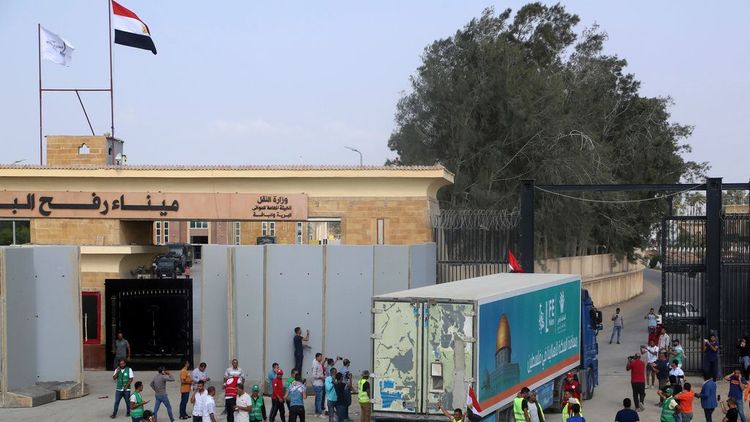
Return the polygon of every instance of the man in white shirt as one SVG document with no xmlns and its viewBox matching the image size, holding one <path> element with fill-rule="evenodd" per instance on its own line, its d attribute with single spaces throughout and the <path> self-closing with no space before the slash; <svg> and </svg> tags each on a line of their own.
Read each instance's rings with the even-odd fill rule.
<svg viewBox="0 0 750 422">
<path fill-rule="evenodd" d="M 192 412 L 193 422 L 202 422 L 204 413 L 205 405 L 208 397 L 208 393 L 205 388 L 205 384 L 203 380 L 199 380 L 196 384 L 196 388 L 193 393 L 192 397 L 191 397 L 189 402 L 193 404 L 193 408 Z"/>
<path fill-rule="evenodd" d="M 684 372 L 678 365 L 678 361 L 674 359 L 671 363 L 671 368 L 669 373 L 670 377 L 670 379 L 673 375 L 676 379 L 677 384 L 682 385 L 683 385 L 684 381 Z"/>
<path fill-rule="evenodd" d="M 649 345 L 645 347 L 641 354 L 647 354 L 646 377 L 646 388 L 654 388 L 656 378 L 655 365 L 658 358 L 659 348 L 653 340 L 649 341 Z"/>
<path fill-rule="evenodd" d="M 216 422 L 215 409 L 215 403 L 214 399 L 215 391 L 215 386 L 210 386 L 207 390 L 207 394 L 204 405 L 203 410 L 202 422 Z"/>
<path fill-rule="evenodd" d="M 249 422 L 249 413 L 252 405 L 251 396 L 245 392 L 243 384 L 237 384 L 237 398 L 235 408 L 235 414 L 234 418 L 235 422 Z"/>
<path fill-rule="evenodd" d="M 670 337 L 667 333 L 666 329 L 662 327 L 661 332 L 661 333 L 659 337 L 657 346 L 658 346 L 660 350 L 670 351 L 669 350 L 669 349 L 671 345 L 671 341 Z"/>
<path fill-rule="evenodd" d="M 315 394 L 315 415 L 318 416 L 322 415 L 324 408 L 323 397 L 325 373 L 322 363 L 323 359 L 324 359 L 322 353 L 317 353 L 312 363 L 311 374 L 313 379 L 312 383 Z"/>
<path fill-rule="evenodd" d="M 201 362 L 198 367 L 193 370 L 191 374 L 192 382 L 192 390 L 195 391 L 197 387 L 197 382 L 202 381 L 205 383 L 210 381 L 206 370 L 208 365 L 204 362 Z"/>
</svg>

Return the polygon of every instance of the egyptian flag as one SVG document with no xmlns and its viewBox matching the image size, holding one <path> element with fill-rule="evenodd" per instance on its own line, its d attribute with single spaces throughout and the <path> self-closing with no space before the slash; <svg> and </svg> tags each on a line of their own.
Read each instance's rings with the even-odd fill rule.
<svg viewBox="0 0 750 422">
<path fill-rule="evenodd" d="M 469 386 L 467 398 L 467 405 L 476 416 L 481 416 L 482 409 L 472 387 Z"/>
<path fill-rule="evenodd" d="M 520 264 L 514 255 L 511 250 L 508 250 L 508 263 L 510 268 L 510 272 L 513 273 L 523 273 L 523 270 Z"/>
<path fill-rule="evenodd" d="M 151 37 L 148 27 L 136 14 L 112 0 L 113 22 L 115 30 L 115 43 L 123 45 L 152 51 L 154 55 L 157 54 L 156 49 Z"/>
</svg>

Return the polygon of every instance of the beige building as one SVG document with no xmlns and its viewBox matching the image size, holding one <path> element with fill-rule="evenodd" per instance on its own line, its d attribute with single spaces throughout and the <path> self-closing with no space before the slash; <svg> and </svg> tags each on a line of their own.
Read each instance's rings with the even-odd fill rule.
<svg viewBox="0 0 750 422">
<path fill-rule="evenodd" d="M 104 281 L 111 278 L 129 278 L 139 265 L 148 265 L 165 243 L 184 243 L 257 244 L 259 236 L 273 238 L 277 243 L 401 244 L 429 242 L 433 239 L 429 215 L 437 209 L 436 195 L 440 188 L 453 182 L 453 175 L 442 167 L 330 166 L 127 166 L 122 141 L 104 137 L 47 137 L 47 166 L 0 166 L 0 244 L 18 244 L 27 243 L 43 245 L 72 244 L 81 246 L 82 287 L 97 312 L 86 317 L 97 318 L 99 330 L 90 331 L 85 349 L 87 367 L 101 367 L 104 357 L 104 308 L 102 301 Z"/>
</svg>

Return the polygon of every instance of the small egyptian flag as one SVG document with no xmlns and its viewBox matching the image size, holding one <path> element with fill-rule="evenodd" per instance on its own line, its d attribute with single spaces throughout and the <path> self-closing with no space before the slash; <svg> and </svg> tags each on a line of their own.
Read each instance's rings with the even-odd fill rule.
<svg viewBox="0 0 750 422">
<path fill-rule="evenodd" d="M 523 273 L 523 270 L 520 264 L 514 255 L 511 250 L 508 250 L 508 264 L 510 268 L 510 272 L 513 273 Z"/>
<path fill-rule="evenodd" d="M 478 416 L 481 416 L 482 409 L 472 387 L 469 386 L 467 398 L 467 407 L 470 408 L 473 413 Z"/>
<path fill-rule="evenodd" d="M 148 26 L 134 13 L 116 2 L 112 0 L 113 23 L 115 30 L 115 43 L 123 45 L 152 51 L 154 55 L 157 54 Z"/>
</svg>

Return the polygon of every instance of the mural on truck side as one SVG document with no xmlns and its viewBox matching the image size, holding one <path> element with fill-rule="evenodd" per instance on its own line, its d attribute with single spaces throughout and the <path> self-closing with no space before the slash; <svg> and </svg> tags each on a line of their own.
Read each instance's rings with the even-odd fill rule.
<svg viewBox="0 0 750 422">
<path fill-rule="evenodd" d="M 465 406 L 467 386 L 473 375 L 473 355 L 472 338 L 474 325 L 473 318 L 473 305 L 456 303 L 416 303 L 383 301 L 375 303 L 374 347 L 376 383 L 375 388 L 375 409 L 394 412 L 420 412 L 439 413 L 436 403 L 441 402 L 452 408 Z M 421 379 L 427 383 L 417 383 Z"/>
<path fill-rule="evenodd" d="M 578 365 L 580 342 L 580 280 L 479 305 L 479 320 L 478 399 L 484 410 L 500 407 L 510 402 L 523 386 L 535 387 L 559 370 Z"/>
</svg>

